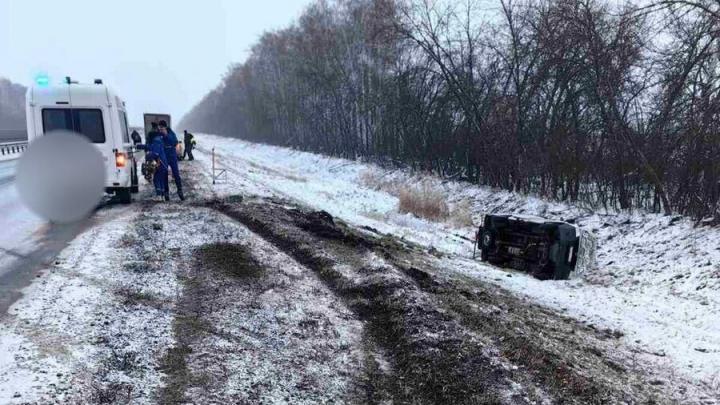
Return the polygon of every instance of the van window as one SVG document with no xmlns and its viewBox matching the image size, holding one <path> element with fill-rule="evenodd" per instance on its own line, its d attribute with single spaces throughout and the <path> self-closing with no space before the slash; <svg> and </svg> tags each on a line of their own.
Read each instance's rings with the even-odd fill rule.
<svg viewBox="0 0 720 405">
<path fill-rule="evenodd" d="M 76 132 L 84 135 L 94 143 L 105 143 L 105 135 L 102 111 L 98 109 L 73 109 L 74 116 L 75 118 Z"/>
<path fill-rule="evenodd" d="M 119 110 L 118 112 L 121 129 L 121 133 L 123 138 L 123 143 L 130 143 L 130 137 L 128 132 L 128 128 L 126 112 L 124 111 Z"/>
<path fill-rule="evenodd" d="M 56 130 L 70 130 L 81 134 L 88 138 L 92 143 L 103 143 L 106 141 L 102 111 L 99 109 L 67 109 L 52 108 L 52 109 L 42 109 L 43 127 L 44 134 Z"/>
<path fill-rule="evenodd" d="M 45 109 L 42 111 L 43 121 L 43 128 L 45 133 L 57 130 L 72 130 L 72 120 L 70 110 L 66 109 Z"/>
</svg>

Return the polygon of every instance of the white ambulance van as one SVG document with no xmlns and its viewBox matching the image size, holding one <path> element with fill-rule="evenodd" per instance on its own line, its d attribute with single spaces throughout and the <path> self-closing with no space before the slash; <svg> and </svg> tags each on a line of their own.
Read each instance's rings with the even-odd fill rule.
<svg viewBox="0 0 720 405">
<path fill-rule="evenodd" d="M 45 85 L 37 84 L 29 88 L 26 94 L 26 114 L 28 139 L 30 143 L 42 136 L 51 135 L 53 130 L 69 130 L 84 136 L 97 147 L 105 160 L 106 180 L 105 191 L 116 196 L 122 203 L 131 203 L 133 193 L 138 193 L 137 165 L 134 154 L 134 148 L 129 133 L 125 103 L 117 96 L 115 92 L 99 80 L 95 80 L 94 84 L 80 84 L 66 77 L 65 83 L 60 85 Z"/>
</svg>

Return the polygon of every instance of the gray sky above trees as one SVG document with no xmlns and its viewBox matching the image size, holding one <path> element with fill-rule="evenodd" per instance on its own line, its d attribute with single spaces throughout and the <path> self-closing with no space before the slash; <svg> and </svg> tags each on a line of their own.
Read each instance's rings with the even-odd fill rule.
<svg viewBox="0 0 720 405">
<path fill-rule="evenodd" d="M 27 86 L 32 84 L 38 72 L 46 71 L 53 82 L 60 82 L 67 74 L 83 82 L 90 82 L 95 78 L 101 78 L 118 90 L 128 103 L 132 123 L 140 123 L 143 111 L 171 112 L 177 120 L 218 83 L 230 64 L 244 60 L 250 48 L 264 31 L 285 27 L 298 16 L 309 0 L 201 0 L 183 1 L 161 0 L 125 0 L 113 3 L 88 0 L 47 1 L 43 0 L 0 0 L 0 76 Z"/>
</svg>

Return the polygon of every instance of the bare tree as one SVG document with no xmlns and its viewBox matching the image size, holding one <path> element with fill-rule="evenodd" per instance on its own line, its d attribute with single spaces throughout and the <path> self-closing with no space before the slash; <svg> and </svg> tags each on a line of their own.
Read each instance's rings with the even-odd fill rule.
<svg viewBox="0 0 720 405">
<path fill-rule="evenodd" d="M 322 0 L 311 4 L 292 27 L 262 35 L 245 63 L 232 67 L 219 87 L 206 96 L 182 121 L 192 128 L 352 158 L 360 157 L 509 189 L 611 208 L 639 208 L 720 219 L 720 164 L 716 158 L 720 149 L 720 78 L 718 4 L 715 0 L 662 0 L 636 7 L 630 3 L 619 6 L 600 0 L 498 0 L 494 3 L 471 0 Z"/>
</svg>

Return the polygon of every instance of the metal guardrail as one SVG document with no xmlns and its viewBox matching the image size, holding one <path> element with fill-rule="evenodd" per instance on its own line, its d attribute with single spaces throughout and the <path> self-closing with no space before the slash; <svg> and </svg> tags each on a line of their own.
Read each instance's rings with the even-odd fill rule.
<svg viewBox="0 0 720 405">
<path fill-rule="evenodd" d="M 28 145 L 28 141 L 19 141 L 17 142 L 10 142 L 0 143 L 0 156 L 6 156 L 19 154 L 26 150 Z"/>
<path fill-rule="evenodd" d="M 10 129 L 0 128 L 0 143 L 16 142 L 25 141 L 28 139 L 27 132 L 25 129 Z"/>
</svg>

